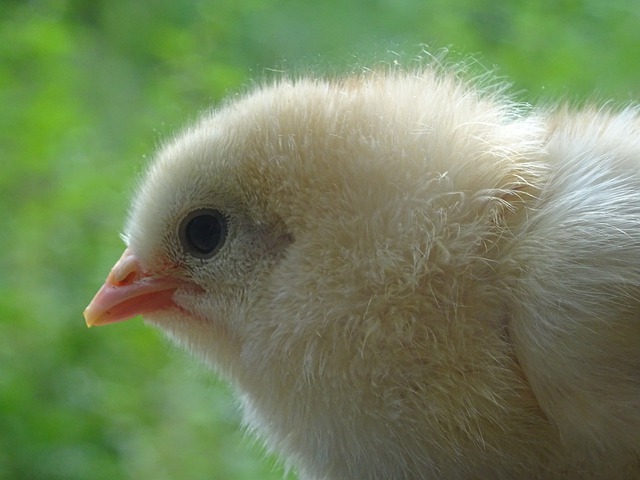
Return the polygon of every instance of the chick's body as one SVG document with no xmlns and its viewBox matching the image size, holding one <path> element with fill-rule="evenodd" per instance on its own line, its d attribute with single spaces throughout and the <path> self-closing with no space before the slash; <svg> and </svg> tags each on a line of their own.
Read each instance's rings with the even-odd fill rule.
<svg viewBox="0 0 640 480">
<path fill-rule="evenodd" d="M 499 92 L 483 93 L 449 75 L 428 70 L 410 73 L 372 73 L 343 80 L 281 81 L 258 90 L 211 113 L 162 148 L 139 189 L 125 235 L 144 278 L 168 278 L 177 285 L 168 308 L 150 309 L 146 318 L 209 362 L 235 386 L 242 400 L 247 425 L 307 479 L 637 478 L 640 474 L 640 328 L 638 324 L 640 273 L 640 121 L 636 111 L 528 112 L 504 99 Z M 222 213 L 221 247 L 213 255 L 193 255 L 182 231 L 185 217 L 204 208 Z"/>
</svg>

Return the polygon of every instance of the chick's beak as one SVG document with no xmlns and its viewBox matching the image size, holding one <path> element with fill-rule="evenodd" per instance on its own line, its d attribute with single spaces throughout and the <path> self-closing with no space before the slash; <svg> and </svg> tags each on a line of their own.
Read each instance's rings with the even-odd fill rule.
<svg viewBox="0 0 640 480">
<path fill-rule="evenodd" d="M 151 276 L 144 271 L 137 257 L 127 248 L 112 269 L 105 282 L 84 312 L 86 323 L 89 327 L 102 325 L 126 320 L 136 316 L 175 307 L 172 297 L 179 285 L 176 280 L 168 278 Z"/>
</svg>

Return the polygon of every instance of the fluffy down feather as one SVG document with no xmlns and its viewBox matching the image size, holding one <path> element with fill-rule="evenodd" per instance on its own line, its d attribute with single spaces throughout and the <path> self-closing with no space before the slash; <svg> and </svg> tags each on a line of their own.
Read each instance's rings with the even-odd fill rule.
<svg viewBox="0 0 640 480">
<path fill-rule="evenodd" d="M 636 109 L 528 110 L 509 101 L 496 89 L 486 91 L 429 67 L 413 72 L 371 72 L 343 79 L 285 79 L 262 87 L 211 112 L 161 148 L 138 189 L 126 229 L 127 250 L 86 312 L 89 325 L 120 321 L 140 313 L 207 362 L 234 385 L 242 401 L 246 424 L 305 479 L 640 479 L 640 117 Z M 208 225 L 199 230 L 188 220 L 197 217 Z"/>
</svg>

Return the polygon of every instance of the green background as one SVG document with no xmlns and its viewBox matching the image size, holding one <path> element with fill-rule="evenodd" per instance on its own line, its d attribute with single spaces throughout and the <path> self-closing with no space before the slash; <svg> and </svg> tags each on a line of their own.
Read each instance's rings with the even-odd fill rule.
<svg viewBox="0 0 640 480">
<path fill-rule="evenodd" d="M 478 73 L 486 67 L 511 80 L 518 99 L 534 103 L 566 99 L 579 102 L 592 93 L 598 100 L 612 99 L 616 105 L 639 100 L 640 4 L 637 0 L 516 0 L 511 2 L 462 0 L 198 1 L 48 0 L 0 1 L 0 366 L 0 479 L 283 479 L 283 469 L 240 432 L 238 412 L 230 391 L 210 373 L 138 320 L 88 331 L 81 313 L 124 248 L 118 236 L 136 179 L 159 142 L 226 95 L 241 91 L 275 70 L 334 71 L 384 61 L 415 58 L 424 44 L 437 51 L 448 46 L 453 59 L 474 57 Z"/>
</svg>

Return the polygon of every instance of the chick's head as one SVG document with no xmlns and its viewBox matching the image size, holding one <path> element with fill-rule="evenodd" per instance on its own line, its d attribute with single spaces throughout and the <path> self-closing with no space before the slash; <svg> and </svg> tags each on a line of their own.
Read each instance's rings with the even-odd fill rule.
<svg viewBox="0 0 640 480">
<path fill-rule="evenodd" d="M 420 430 L 433 421 L 433 452 L 439 451 L 437 431 L 471 431 L 484 420 L 465 418 L 480 406 L 465 406 L 473 392 L 484 395 L 486 422 L 498 424 L 511 397 L 519 397 L 522 382 L 504 337 L 495 244 L 504 236 L 504 225 L 534 178 L 542 174 L 525 161 L 540 151 L 540 128 L 533 116 L 521 118 L 518 108 L 460 84 L 455 78 L 427 71 L 412 74 L 372 73 L 344 80 L 282 80 L 225 104 L 161 147 L 137 191 L 124 236 L 128 248 L 87 311 L 88 324 L 108 323 L 140 315 L 207 360 L 240 388 L 252 427 L 268 429 L 283 450 L 315 452 L 319 462 L 348 443 L 345 431 L 350 421 L 370 428 L 372 444 L 391 434 L 390 425 L 398 419 L 410 439 L 413 431 L 425 441 Z M 300 437 L 301 424 L 332 436 L 332 442 L 321 442 L 322 434 Z M 418 416 L 405 413 L 404 408 L 422 412 Z"/>
</svg>

